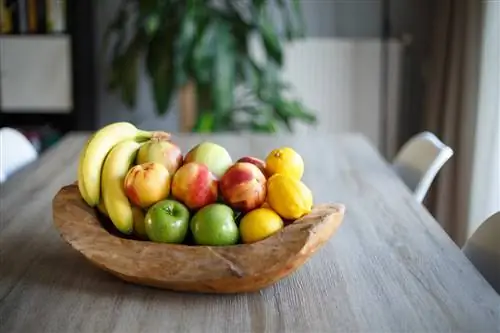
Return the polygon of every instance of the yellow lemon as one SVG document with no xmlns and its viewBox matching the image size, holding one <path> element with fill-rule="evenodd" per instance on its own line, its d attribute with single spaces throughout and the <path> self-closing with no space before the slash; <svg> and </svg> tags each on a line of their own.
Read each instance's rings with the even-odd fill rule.
<svg viewBox="0 0 500 333">
<path fill-rule="evenodd" d="M 304 170 L 304 163 L 302 158 L 296 151 L 291 148 L 287 147 L 283 147 L 272 150 L 266 158 L 266 173 L 270 176 L 278 173 L 285 174 L 294 178 L 300 180 L 303 174 Z"/>
<path fill-rule="evenodd" d="M 268 208 L 257 208 L 246 214 L 242 219 L 239 226 L 241 239 L 242 239 L 243 243 L 251 243 L 259 241 L 268 237 L 282 229 L 284 225 L 283 221 L 277 213 Z"/>
<path fill-rule="evenodd" d="M 313 205 L 313 198 L 312 193 L 308 187 L 301 181 L 284 174 L 275 174 L 267 181 L 267 200 L 266 200 L 273 210 L 279 214 L 284 219 L 294 220 L 299 218 L 306 214 L 310 213 Z"/>
</svg>

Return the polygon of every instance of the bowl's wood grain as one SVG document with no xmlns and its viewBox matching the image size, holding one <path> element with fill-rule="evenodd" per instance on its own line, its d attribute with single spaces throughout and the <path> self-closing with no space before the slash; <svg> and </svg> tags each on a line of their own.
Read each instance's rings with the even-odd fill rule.
<svg viewBox="0 0 500 333">
<path fill-rule="evenodd" d="M 342 204 L 316 205 L 311 213 L 289 225 L 278 233 L 262 241 L 250 244 L 219 247 L 164 244 L 123 238 L 109 233 L 102 225 L 95 210 L 87 205 L 80 196 L 77 186 L 73 184 L 63 187 L 53 199 L 53 214 L 54 222 L 64 240 L 97 266 L 128 282 L 179 291 L 219 293 L 232 293 L 257 291 L 270 285 L 290 274 L 303 264 L 337 229 L 342 222 L 345 208 Z"/>
</svg>

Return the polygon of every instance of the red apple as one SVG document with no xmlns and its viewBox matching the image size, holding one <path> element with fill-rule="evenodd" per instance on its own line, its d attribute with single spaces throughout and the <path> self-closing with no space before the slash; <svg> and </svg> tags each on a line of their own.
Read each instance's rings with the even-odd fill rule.
<svg viewBox="0 0 500 333">
<path fill-rule="evenodd" d="M 176 171 L 182 164 L 183 158 L 181 150 L 178 146 L 169 140 L 158 138 L 153 138 L 142 145 L 138 152 L 137 157 L 137 164 L 141 164 L 150 162 L 154 162 L 159 163 L 165 166 L 172 176 Z"/>
<path fill-rule="evenodd" d="M 218 192 L 218 181 L 206 165 L 199 163 L 191 162 L 185 164 L 178 169 L 172 180 L 172 195 L 178 200 L 184 203 L 189 209 L 198 209 L 212 203 L 217 202 Z"/>
<path fill-rule="evenodd" d="M 267 177 L 265 169 L 265 162 L 262 160 L 254 157 L 248 156 L 246 156 L 241 158 L 236 162 L 245 162 L 253 164 L 257 166 L 266 177 L 267 179 Z"/>
<path fill-rule="evenodd" d="M 233 208 L 241 211 L 246 212 L 259 207 L 263 204 L 266 198 L 266 178 L 260 169 L 254 164 L 246 162 L 237 162 L 228 169 L 221 179 L 219 185 L 223 199 Z"/>
<path fill-rule="evenodd" d="M 129 200 L 138 207 L 146 208 L 161 200 L 167 198 L 170 192 L 171 177 L 167 169 L 161 164 L 153 162 L 133 166 L 128 172 L 124 180 L 124 190 Z"/>
</svg>

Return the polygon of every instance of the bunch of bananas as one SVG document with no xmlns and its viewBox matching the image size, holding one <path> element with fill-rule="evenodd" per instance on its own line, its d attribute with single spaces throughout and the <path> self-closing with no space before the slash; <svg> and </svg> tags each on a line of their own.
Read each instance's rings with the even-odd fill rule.
<svg viewBox="0 0 500 333">
<path fill-rule="evenodd" d="M 137 213 L 129 202 L 124 192 L 123 181 L 128 171 L 133 164 L 139 149 L 143 143 L 153 138 L 163 138 L 167 139 L 171 136 L 167 132 L 155 131 L 144 131 L 127 122 L 118 122 L 103 127 L 91 136 L 83 148 L 80 156 L 78 168 L 78 188 L 82 197 L 89 206 L 98 208 L 101 212 L 109 217 L 118 230 L 126 234 L 132 234 L 135 217 Z"/>
</svg>

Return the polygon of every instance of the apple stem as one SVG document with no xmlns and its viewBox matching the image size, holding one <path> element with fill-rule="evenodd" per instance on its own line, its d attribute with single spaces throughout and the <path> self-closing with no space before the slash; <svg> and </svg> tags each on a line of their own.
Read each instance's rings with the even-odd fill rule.
<svg viewBox="0 0 500 333">
<path fill-rule="evenodd" d="M 151 140 L 156 141 L 170 141 L 171 135 L 170 133 L 162 131 L 154 131 L 152 135 Z"/>
</svg>

